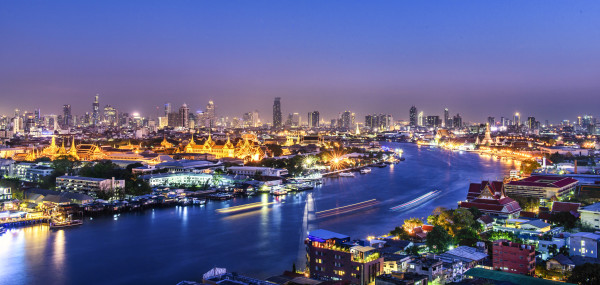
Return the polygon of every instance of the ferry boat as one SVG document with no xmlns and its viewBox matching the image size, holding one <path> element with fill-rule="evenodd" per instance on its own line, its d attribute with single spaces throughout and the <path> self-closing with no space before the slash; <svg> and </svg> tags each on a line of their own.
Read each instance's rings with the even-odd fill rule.
<svg viewBox="0 0 600 285">
<path fill-rule="evenodd" d="M 396 211 L 406 209 L 411 207 L 416 206 L 427 201 L 432 198 L 433 198 L 439 194 L 440 192 L 439 190 L 435 190 L 427 193 L 417 198 L 405 203 L 391 208 L 391 210 Z"/>
<path fill-rule="evenodd" d="M 342 177 L 355 177 L 355 175 L 353 173 L 349 172 L 343 172 L 339 173 L 339 176 Z"/>
<path fill-rule="evenodd" d="M 371 172 L 372 171 L 371 168 L 362 168 L 360 171 L 361 174 L 366 174 Z"/>
<path fill-rule="evenodd" d="M 1 235 L 7 232 L 7 231 L 4 227 L 0 227 L 0 235 Z"/>
</svg>

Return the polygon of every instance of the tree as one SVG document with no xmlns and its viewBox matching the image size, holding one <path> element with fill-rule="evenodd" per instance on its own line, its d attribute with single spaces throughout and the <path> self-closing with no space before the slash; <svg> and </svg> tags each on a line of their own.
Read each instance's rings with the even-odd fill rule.
<svg viewBox="0 0 600 285">
<path fill-rule="evenodd" d="M 567 212 L 560 212 L 552 214 L 550 220 L 552 223 L 557 224 L 564 227 L 567 230 L 574 228 L 576 224 L 578 218 L 572 215 L 571 213 Z"/>
<path fill-rule="evenodd" d="M 532 173 L 533 171 L 541 166 L 536 160 L 530 159 L 532 160 L 524 160 L 521 164 L 521 170 L 523 173 L 528 175 Z"/>
<path fill-rule="evenodd" d="M 274 144 L 266 144 L 267 148 L 272 154 L 275 157 L 281 156 L 283 153 L 282 147 L 280 145 Z"/>
<path fill-rule="evenodd" d="M 567 280 L 568 282 L 573 283 L 585 285 L 589 285 L 600 284 L 600 264 L 585 263 L 585 264 L 578 266 L 574 268 L 571 275 Z"/>
<path fill-rule="evenodd" d="M 445 252 L 452 243 L 452 238 L 444 228 L 440 226 L 434 226 L 431 232 L 428 233 L 427 236 L 426 244 L 432 252 L 438 253 Z"/>
<path fill-rule="evenodd" d="M 417 218 L 408 218 L 410 219 L 405 219 L 402 226 L 404 230 L 410 233 L 412 233 L 413 229 L 417 227 L 421 226 L 424 224 L 423 221 Z"/>
<path fill-rule="evenodd" d="M 411 238 L 409 234 L 407 233 L 403 227 L 397 227 L 389 233 L 391 234 L 389 235 L 395 236 L 402 240 L 406 240 Z"/>
<path fill-rule="evenodd" d="M 152 189 L 150 185 L 146 182 L 140 179 L 129 179 L 125 181 L 125 187 L 124 191 L 122 191 L 124 195 L 139 196 L 152 193 Z"/>
<path fill-rule="evenodd" d="M 419 255 L 419 250 L 418 246 L 417 246 L 414 245 L 409 247 L 405 250 L 406 254 L 411 255 Z"/>
<path fill-rule="evenodd" d="M 477 231 L 471 228 L 463 228 L 459 230 L 458 231 L 455 237 L 455 241 L 457 244 L 469 246 L 474 246 L 479 240 L 480 239 L 478 233 L 477 235 Z"/>
<path fill-rule="evenodd" d="M 473 215 L 468 209 L 463 208 L 459 208 L 455 210 L 454 210 L 452 214 L 452 219 L 454 228 L 458 230 L 465 228 L 471 228 L 476 226 L 475 223 L 477 223 Z"/>
</svg>

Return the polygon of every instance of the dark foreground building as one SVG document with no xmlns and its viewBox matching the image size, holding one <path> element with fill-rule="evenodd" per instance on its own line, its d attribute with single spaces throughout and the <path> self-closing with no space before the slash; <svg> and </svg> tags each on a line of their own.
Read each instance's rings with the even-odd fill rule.
<svg viewBox="0 0 600 285">
<path fill-rule="evenodd" d="M 309 232 L 308 237 L 305 241 L 307 248 L 308 255 L 307 260 L 307 268 L 309 268 L 311 278 L 322 280 L 345 281 L 355 284 L 368 284 L 374 282 L 376 277 L 382 273 L 383 269 L 383 260 L 373 247 L 359 245 L 351 241 L 349 236 L 344 235 L 325 230 L 320 229 Z"/>
</svg>

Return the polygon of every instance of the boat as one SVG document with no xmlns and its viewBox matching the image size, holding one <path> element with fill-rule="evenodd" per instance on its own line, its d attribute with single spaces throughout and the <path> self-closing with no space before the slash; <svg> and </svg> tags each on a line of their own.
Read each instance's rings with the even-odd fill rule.
<svg viewBox="0 0 600 285">
<path fill-rule="evenodd" d="M 371 172 L 372 170 L 369 168 L 362 168 L 360 171 L 361 174 L 366 174 Z"/>
<path fill-rule="evenodd" d="M 355 175 L 353 173 L 349 172 L 343 172 L 339 173 L 339 176 L 342 177 L 355 177 Z"/>
<path fill-rule="evenodd" d="M 49 224 L 50 229 L 57 229 L 70 227 L 74 226 L 78 226 L 83 224 L 83 222 L 84 221 L 75 219 L 76 220 L 70 219 L 66 219 L 68 220 L 62 221 L 51 220 L 51 221 Z"/>
<path fill-rule="evenodd" d="M 382 162 L 375 164 L 374 166 L 381 168 L 387 167 L 387 164 Z"/>
<path fill-rule="evenodd" d="M 192 202 L 195 205 L 202 205 L 206 204 L 206 200 L 202 199 L 194 198 L 193 197 Z"/>
<path fill-rule="evenodd" d="M 0 235 L 1 235 L 7 232 L 7 231 L 4 227 L 0 227 Z"/>
<path fill-rule="evenodd" d="M 289 192 L 286 189 L 280 188 L 279 189 L 275 189 L 271 191 L 271 194 L 276 196 L 285 195 Z"/>
<path fill-rule="evenodd" d="M 417 198 L 410 201 L 397 206 L 391 208 L 391 210 L 396 211 L 405 209 L 419 205 L 424 202 L 428 201 L 438 195 L 440 192 L 439 190 L 435 190 L 427 193 Z"/>
</svg>

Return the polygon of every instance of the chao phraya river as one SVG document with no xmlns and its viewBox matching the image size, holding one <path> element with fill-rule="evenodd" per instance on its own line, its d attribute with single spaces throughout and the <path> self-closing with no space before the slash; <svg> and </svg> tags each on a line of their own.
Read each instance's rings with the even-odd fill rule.
<svg viewBox="0 0 600 285">
<path fill-rule="evenodd" d="M 126 213 L 115 217 L 107 216 L 86 220 L 83 226 L 62 230 L 49 230 L 46 225 L 11 230 L 0 237 L 0 284 L 175 284 L 183 279 L 201 281 L 202 274 L 214 266 L 224 267 L 231 271 L 262 278 L 280 274 L 285 270 L 291 270 L 293 263 L 303 269 L 305 251 L 303 243 L 307 230 L 322 228 L 359 238 L 386 233 L 408 217 L 426 217 L 436 206 L 456 207 L 458 201 L 465 198 L 469 183 L 489 179 L 500 179 L 517 166 L 510 161 L 501 161 L 471 153 L 460 153 L 410 144 L 388 143 L 390 147 L 403 149 L 406 161 L 384 168 L 373 168 L 372 173 L 350 177 L 326 179 L 322 185 L 311 191 L 277 197 L 266 195 L 241 198 L 220 202 L 209 201 L 205 206 L 193 206 L 158 209 L 135 213 Z M 336 215 L 319 215 L 317 212 L 374 199 L 378 203 L 353 212 Z M 248 211 L 222 214 L 216 213 L 217 209 L 261 201 L 272 204 Z M 441 190 L 440 194 L 413 208 L 399 211 L 389 210 L 434 190 Z"/>
</svg>

